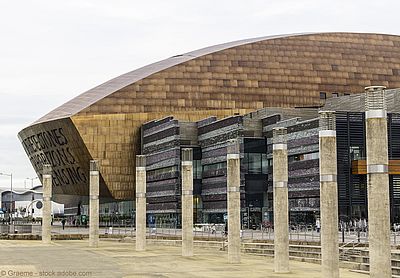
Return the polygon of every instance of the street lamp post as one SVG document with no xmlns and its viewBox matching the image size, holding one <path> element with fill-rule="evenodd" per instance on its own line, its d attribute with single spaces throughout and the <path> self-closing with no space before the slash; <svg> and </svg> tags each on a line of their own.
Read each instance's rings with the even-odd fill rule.
<svg viewBox="0 0 400 278">
<path fill-rule="evenodd" d="M 10 182 L 11 198 L 10 196 L 11 202 L 11 215 L 10 219 L 12 224 L 13 222 L 13 189 L 12 176 L 12 172 L 11 174 L 1 173 L 0 174 L 0 175 L 5 176 L 9 176 L 10 178 L 11 184 Z"/>
</svg>

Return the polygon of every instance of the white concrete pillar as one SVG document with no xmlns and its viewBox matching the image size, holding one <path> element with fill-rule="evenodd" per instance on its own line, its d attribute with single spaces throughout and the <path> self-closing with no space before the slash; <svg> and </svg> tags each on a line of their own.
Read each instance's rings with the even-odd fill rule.
<svg viewBox="0 0 400 278">
<path fill-rule="evenodd" d="M 366 135 L 367 169 L 368 199 L 369 247 L 370 267 L 370 277 L 377 278 L 388 278 L 392 276 L 391 265 L 390 224 L 389 186 L 388 163 L 388 144 L 387 121 L 386 101 L 385 97 L 384 86 L 371 86 L 366 88 L 366 110 L 365 114 L 366 122 Z"/>
<path fill-rule="evenodd" d="M 136 251 L 145 251 L 146 247 L 146 159 L 145 155 L 137 155 L 136 158 Z"/>
<path fill-rule="evenodd" d="M 277 273 L 289 273 L 289 229 L 288 222 L 289 218 L 288 211 L 288 166 L 287 143 L 287 129 L 283 127 L 278 127 L 273 129 L 273 188 L 274 234 L 274 271 Z"/>
<path fill-rule="evenodd" d="M 43 198 L 42 221 L 42 242 L 48 245 L 51 241 L 51 227 L 52 215 L 51 217 L 52 209 L 51 205 L 52 191 L 52 169 L 50 164 L 44 164 L 43 167 Z"/>
<path fill-rule="evenodd" d="M 236 139 L 228 141 L 227 150 L 227 200 L 228 222 L 228 262 L 234 264 L 240 263 L 241 260 L 240 255 L 241 244 L 240 235 L 240 166 L 240 150 L 238 141 Z"/>
<path fill-rule="evenodd" d="M 337 179 L 337 160 L 336 137 L 336 123 L 335 112 L 329 111 L 320 111 L 319 147 L 320 161 L 319 159 L 320 179 L 320 205 L 321 227 L 321 238 L 322 268 L 321 278 L 339 278 L 339 259 L 338 236 L 338 202 Z"/>
<path fill-rule="evenodd" d="M 182 151 L 182 167 L 181 171 L 182 179 L 182 256 L 188 257 L 193 256 L 193 150 L 190 148 L 183 148 Z"/>
<path fill-rule="evenodd" d="M 89 210 L 89 247 L 98 247 L 99 239 L 99 165 L 97 160 L 90 160 L 90 182 L 89 187 L 90 191 Z"/>
</svg>

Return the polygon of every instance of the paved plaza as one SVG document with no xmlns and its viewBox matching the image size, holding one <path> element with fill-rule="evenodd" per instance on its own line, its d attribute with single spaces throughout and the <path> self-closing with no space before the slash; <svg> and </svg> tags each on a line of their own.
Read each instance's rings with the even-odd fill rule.
<svg viewBox="0 0 400 278">
<path fill-rule="evenodd" d="M 195 248 L 195 256 L 190 258 L 181 257 L 181 247 L 148 244 L 148 251 L 142 252 L 135 252 L 134 241 L 101 240 L 98 248 L 88 248 L 88 240 L 78 241 L 54 241 L 48 245 L 43 245 L 40 241 L 2 240 L 0 244 L 2 255 L 0 269 L 0 277 L 130 277 L 262 277 L 285 277 L 289 278 L 296 277 L 321 277 L 320 265 L 315 264 L 290 261 L 291 274 L 277 274 L 273 272 L 273 258 L 242 254 L 242 264 L 228 264 L 227 252 L 211 249 Z M 340 269 L 341 278 L 367 277 L 366 275 L 352 272 L 346 269 Z"/>
</svg>

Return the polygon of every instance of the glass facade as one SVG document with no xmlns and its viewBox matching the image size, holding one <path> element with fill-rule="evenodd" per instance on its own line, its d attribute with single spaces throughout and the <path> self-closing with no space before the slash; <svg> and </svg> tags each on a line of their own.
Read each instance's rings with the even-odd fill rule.
<svg viewBox="0 0 400 278">
<path fill-rule="evenodd" d="M 217 163 L 205 165 L 203 167 L 203 172 L 212 171 L 220 170 L 222 169 L 226 169 L 227 165 L 227 164 L 224 160 L 224 162 Z"/>
<path fill-rule="evenodd" d="M 193 160 L 193 175 L 194 179 L 201 179 L 202 177 L 202 167 L 201 160 Z"/>
<path fill-rule="evenodd" d="M 269 162 L 267 158 L 267 154 L 263 153 L 246 153 L 245 152 L 244 157 L 243 166 L 244 164 L 246 170 L 246 174 L 267 174 L 268 170 Z"/>
</svg>

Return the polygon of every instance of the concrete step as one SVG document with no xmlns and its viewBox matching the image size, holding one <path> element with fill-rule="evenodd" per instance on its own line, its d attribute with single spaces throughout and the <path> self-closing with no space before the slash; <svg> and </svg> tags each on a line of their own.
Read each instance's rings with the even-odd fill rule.
<svg viewBox="0 0 400 278">
<path fill-rule="evenodd" d="M 300 257 L 294 256 L 289 256 L 290 260 L 293 260 L 301 262 L 306 262 L 310 263 L 321 264 L 321 259 L 317 258 Z"/>
<path fill-rule="evenodd" d="M 320 246 L 306 245 L 289 245 L 289 249 L 292 250 L 297 251 L 312 252 L 316 252 L 320 253 L 322 251 L 321 250 Z M 255 243 L 242 243 L 243 248 L 251 248 L 268 249 L 272 250 L 274 249 L 274 245 L 273 244 Z"/>
<path fill-rule="evenodd" d="M 349 254 L 341 255 L 340 267 L 367 272 L 369 271 L 369 264 L 368 251 L 359 249 L 350 249 L 345 251 Z M 321 260 L 320 247 L 313 245 L 295 245 L 291 244 L 289 247 L 289 255 L 290 259 L 302 262 L 316 263 L 320 264 Z M 241 250 L 245 253 L 269 257 L 274 257 L 274 248 L 273 244 L 267 243 L 257 243 L 243 242 Z M 198 247 L 215 249 L 227 251 L 227 242 L 217 241 L 211 241 L 205 240 L 203 241 L 194 241 L 194 246 Z M 162 240 L 148 239 L 154 244 L 159 244 L 179 246 L 181 245 L 181 240 Z M 393 275 L 400 275 L 400 260 L 392 259 L 392 267 Z M 397 258 L 397 254 L 391 257 L 393 258 Z"/>
<path fill-rule="evenodd" d="M 369 272 L 369 263 L 361 263 L 357 265 L 359 266 L 351 269 L 357 269 L 363 271 Z M 392 266 L 392 275 L 396 275 L 400 276 L 400 268 L 398 267 Z"/>
<path fill-rule="evenodd" d="M 316 258 L 299 257 L 295 256 L 289 256 L 289 259 L 292 260 L 301 262 L 305 262 L 319 264 L 321 263 L 321 260 Z M 253 253 L 253 255 L 260 256 L 270 257 L 273 258 L 274 256 L 274 254 L 257 254 Z"/>
<path fill-rule="evenodd" d="M 369 265 L 369 258 L 368 256 L 352 255 L 344 255 L 346 256 L 341 256 L 341 259 L 344 260 L 355 263 L 358 263 L 365 264 Z M 391 263 L 393 268 L 400 268 L 400 260 L 394 259 L 392 257 Z"/>
<path fill-rule="evenodd" d="M 302 251 L 294 250 L 289 249 L 289 256 L 298 257 L 302 257 L 311 258 L 320 259 L 321 255 L 319 252 L 311 252 L 307 251 L 307 252 Z M 242 251 L 246 253 L 265 254 L 269 254 L 273 255 L 274 254 L 274 250 L 273 249 L 255 248 L 243 248 Z"/>
<path fill-rule="evenodd" d="M 362 274 L 369 275 L 369 271 L 361 270 L 353 269 L 351 269 L 348 271 Z"/>
<path fill-rule="evenodd" d="M 369 275 L 369 271 L 361 270 L 353 269 L 351 269 L 348 271 L 362 274 Z M 392 278 L 400 278 L 400 275 L 398 275 L 392 274 Z"/>
</svg>

